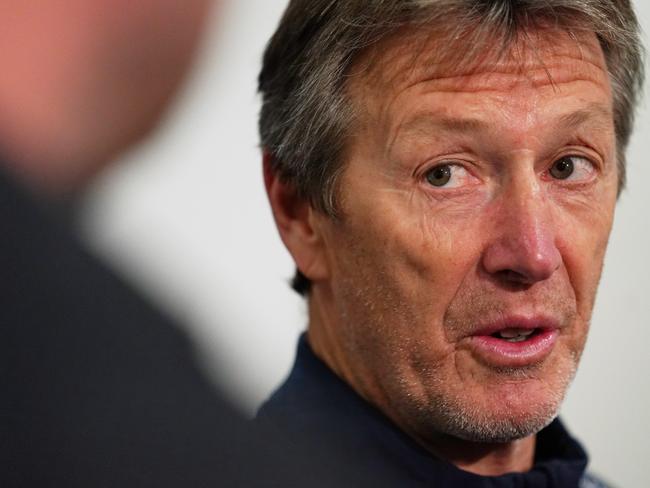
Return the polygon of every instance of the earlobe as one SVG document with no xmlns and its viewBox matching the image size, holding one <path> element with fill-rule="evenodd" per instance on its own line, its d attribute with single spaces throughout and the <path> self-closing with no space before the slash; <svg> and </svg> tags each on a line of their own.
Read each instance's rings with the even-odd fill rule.
<svg viewBox="0 0 650 488">
<path fill-rule="evenodd" d="M 314 283 L 327 278 L 328 273 L 321 230 L 316 223 L 315 212 L 309 201 L 299 196 L 292 185 L 282 180 L 274 170 L 272 166 L 272 156 L 265 151 L 263 158 L 264 179 L 267 193 L 276 225 L 282 240 L 300 271 Z"/>
</svg>

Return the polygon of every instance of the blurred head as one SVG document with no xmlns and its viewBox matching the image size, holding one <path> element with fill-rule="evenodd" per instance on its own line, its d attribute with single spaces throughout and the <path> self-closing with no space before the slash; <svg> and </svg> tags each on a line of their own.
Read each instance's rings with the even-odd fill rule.
<svg viewBox="0 0 650 488">
<path fill-rule="evenodd" d="M 0 82 L 0 152 L 18 174 L 36 187 L 51 193 L 64 193 L 85 183 L 94 173 L 123 149 L 140 138 L 152 128 L 180 83 L 190 64 L 209 5 L 209 0 L 192 0 L 180 2 L 171 0 L 148 0 L 135 2 L 122 0 L 68 0 L 38 3 L 10 0 L 4 3 L 0 24 L 0 42 L 4 47 L 0 58 L 3 72 Z"/>
<path fill-rule="evenodd" d="M 627 1 L 389 1 L 374 2 L 292 2 L 266 54 L 259 85 L 264 96 L 261 124 L 267 188 L 279 231 L 300 272 L 311 283 L 309 340 L 316 353 L 358 392 L 419 441 L 433 446 L 440 434 L 475 442 L 507 442 L 535 434 L 554 418 L 583 351 L 617 197 L 624 180 L 624 150 L 631 131 L 634 106 L 642 78 L 641 54 L 635 17 Z"/>
</svg>

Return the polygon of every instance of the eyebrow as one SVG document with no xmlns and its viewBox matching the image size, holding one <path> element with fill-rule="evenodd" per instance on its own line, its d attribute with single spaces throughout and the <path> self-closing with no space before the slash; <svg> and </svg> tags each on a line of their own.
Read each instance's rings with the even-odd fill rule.
<svg viewBox="0 0 650 488">
<path fill-rule="evenodd" d="M 477 132 L 487 130 L 491 124 L 480 119 L 470 118 L 438 117 L 435 113 L 427 112 L 418 115 L 405 123 L 399 128 L 399 132 L 420 132 L 424 130 L 436 130 L 448 132 Z"/>
<path fill-rule="evenodd" d="M 572 129 L 588 123 L 595 123 L 599 127 L 607 128 L 608 122 L 613 122 L 613 113 L 608 107 L 600 103 L 592 102 L 586 108 L 561 116 L 558 121 L 560 126 L 567 129 Z"/>
</svg>

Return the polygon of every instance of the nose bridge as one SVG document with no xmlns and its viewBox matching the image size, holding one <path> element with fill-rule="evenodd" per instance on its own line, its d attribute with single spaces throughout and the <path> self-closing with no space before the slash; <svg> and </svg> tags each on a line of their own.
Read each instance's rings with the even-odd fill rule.
<svg viewBox="0 0 650 488">
<path fill-rule="evenodd" d="M 484 267 L 489 273 L 521 282 L 532 283 L 549 278 L 561 263 L 561 257 L 556 245 L 556 231 L 549 202 L 534 171 L 521 171 L 510 178 L 501 193 L 491 241 L 485 250 L 484 259 Z"/>
<path fill-rule="evenodd" d="M 541 190 L 535 175 L 518 175 L 512 179 L 503 194 L 502 207 L 504 226 L 512 230 L 511 239 L 522 240 L 534 246 L 539 238 L 546 236 L 548 230 L 549 212 L 547 201 Z"/>
</svg>

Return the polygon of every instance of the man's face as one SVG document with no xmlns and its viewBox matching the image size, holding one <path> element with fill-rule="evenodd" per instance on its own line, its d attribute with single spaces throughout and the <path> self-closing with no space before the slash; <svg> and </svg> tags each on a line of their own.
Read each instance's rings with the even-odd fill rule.
<svg viewBox="0 0 650 488">
<path fill-rule="evenodd" d="M 441 432 L 469 440 L 502 441 L 531 435 L 555 416 L 583 349 L 614 211 L 617 189 L 616 150 L 610 84 L 601 50 L 594 36 L 573 40 L 561 32 L 532 32 L 528 46 L 499 61 L 485 62 L 470 72 L 431 62 L 417 64 L 406 53 L 413 40 L 390 40 L 349 85 L 349 95 L 362 114 L 348 148 L 340 189 L 342 219 L 338 221 L 316 213 L 315 221 L 322 238 L 328 278 L 315 282 L 311 306 L 318 310 L 327 345 L 315 347 L 354 388 L 406 430 L 422 438 Z M 422 52 L 436 52 L 434 39 L 426 47 Z"/>
</svg>

